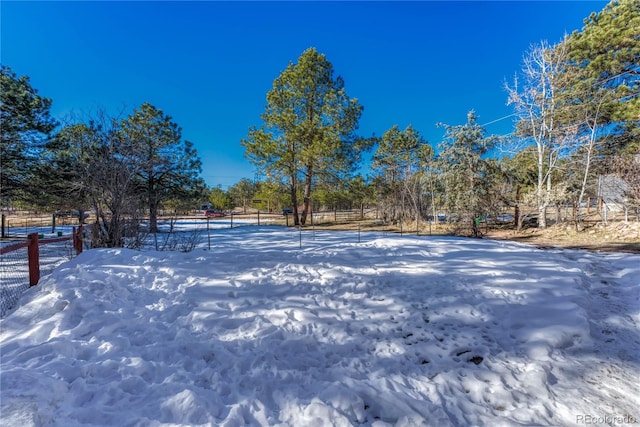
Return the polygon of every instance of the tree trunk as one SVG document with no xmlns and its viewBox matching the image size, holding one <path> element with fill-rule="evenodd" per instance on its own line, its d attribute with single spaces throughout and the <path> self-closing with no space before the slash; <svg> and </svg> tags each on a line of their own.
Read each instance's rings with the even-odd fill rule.
<svg viewBox="0 0 640 427">
<path fill-rule="evenodd" d="M 293 173 L 290 178 L 290 182 L 291 182 L 290 186 L 291 196 L 292 209 L 294 221 L 294 225 L 296 226 L 300 225 L 300 222 L 298 213 L 297 190 L 297 182 L 296 177 Z"/>
<path fill-rule="evenodd" d="M 79 213 L 78 218 L 79 224 L 81 225 L 85 223 L 85 215 L 86 211 L 84 209 L 80 208 L 79 207 L 78 212 Z"/>
<path fill-rule="evenodd" d="M 159 203 L 156 196 L 155 180 L 151 170 L 148 173 L 149 178 L 148 179 L 147 187 L 149 206 L 149 223 L 150 221 L 149 231 L 152 233 L 156 233 L 158 230 L 157 220 L 158 214 L 158 207 Z"/>
<path fill-rule="evenodd" d="M 303 201 L 303 210 L 300 223 L 305 226 L 307 216 L 310 210 L 311 189 L 312 185 L 312 179 L 313 169 L 309 166 L 305 175 L 305 183 Z"/>
<path fill-rule="evenodd" d="M 541 229 L 546 229 L 547 227 L 546 216 L 547 208 L 546 204 L 542 204 L 544 205 L 539 206 L 538 213 L 538 227 Z"/>
<path fill-rule="evenodd" d="M 538 209 L 538 226 L 541 228 L 545 228 L 546 226 L 545 214 L 546 210 L 544 199 L 544 149 L 542 145 L 538 143 L 538 178 L 536 198 L 537 205 Z"/>
<path fill-rule="evenodd" d="M 522 223 L 520 219 L 520 199 L 521 187 L 520 185 L 516 185 L 516 201 L 514 209 L 514 224 L 516 227 L 516 231 L 520 231 Z"/>
<path fill-rule="evenodd" d="M 150 233 L 154 233 L 158 232 L 158 207 L 159 203 L 155 200 L 151 200 L 149 208 L 150 218 Z"/>
</svg>

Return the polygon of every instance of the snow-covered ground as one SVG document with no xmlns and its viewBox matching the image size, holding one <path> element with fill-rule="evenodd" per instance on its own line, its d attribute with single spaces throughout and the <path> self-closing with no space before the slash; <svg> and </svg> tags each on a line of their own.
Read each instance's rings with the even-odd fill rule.
<svg viewBox="0 0 640 427">
<path fill-rule="evenodd" d="M 349 232 L 315 232 L 256 226 L 216 231 L 211 250 L 202 245 L 192 252 L 159 252 L 118 249 L 89 250 L 62 265 L 23 295 L 20 305 L 3 318 L 0 332 L 1 368 L 0 424 L 4 426 L 49 425 L 53 426 L 260 425 L 312 426 L 389 425 L 411 426 L 616 425 L 640 423 L 640 299 L 640 256 L 616 253 L 597 254 L 573 250 L 543 250 L 508 242 L 448 238 L 361 234 Z"/>
<path fill-rule="evenodd" d="M 218 230 L 241 226 L 254 225 L 258 222 L 253 218 L 227 218 L 208 220 L 205 217 L 172 221 L 162 220 L 158 222 L 159 234 L 141 232 L 139 244 L 145 249 L 172 250 L 180 250 L 186 248 L 190 248 L 193 243 L 208 246 L 210 239 Z M 26 240 L 29 234 L 36 233 L 40 235 L 40 239 L 56 239 L 60 237 L 68 238 L 68 241 L 43 244 L 39 245 L 39 259 L 40 271 L 43 276 L 50 273 L 59 265 L 75 256 L 75 252 L 71 238 L 74 226 L 66 225 L 62 226 L 58 225 L 52 232 L 51 226 L 13 227 L 7 232 L 13 239 L 0 241 L 0 248 L 11 246 Z M 15 299 L 28 285 L 29 275 L 27 247 L 0 255 L 0 317 L 4 316 L 6 307 L 13 305 Z M 91 246 L 90 238 L 85 238 L 85 249 Z M 85 225 L 85 235 L 89 235 L 91 225 Z M 272 220 L 263 218 L 261 223 L 268 223 Z"/>
</svg>

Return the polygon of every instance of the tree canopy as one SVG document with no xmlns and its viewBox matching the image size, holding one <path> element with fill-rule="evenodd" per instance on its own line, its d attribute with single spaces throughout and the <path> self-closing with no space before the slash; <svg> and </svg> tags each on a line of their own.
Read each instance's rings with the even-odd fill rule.
<svg viewBox="0 0 640 427">
<path fill-rule="evenodd" d="M 421 135 L 410 125 L 403 131 L 395 124 L 380 137 L 372 159 L 372 167 L 378 179 L 378 200 L 381 205 L 386 216 L 394 221 L 406 216 L 417 217 L 420 213 L 420 196 L 422 192 L 422 174 L 433 155 L 433 149 Z"/>
<path fill-rule="evenodd" d="M 593 13 L 586 19 L 582 31 L 575 31 L 568 39 L 570 65 L 575 75 L 572 81 L 585 91 L 585 86 L 608 89 L 612 94 L 607 101 L 609 108 L 609 120 L 623 122 L 640 120 L 640 30 L 640 2 L 636 0 L 613 0 L 600 13 Z"/>
<path fill-rule="evenodd" d="M 491 212 L 493 207 L 491 194 L 494 184 L 494 179 L 496 172 L 494 163 L 485 156 L 497 144 L 497 136 L 486 136 L 486 130 L 477 123 L 477 118 L 474 111 L 470 111 L 467 116 L 467 123 L 455 126 L 440 124 L 445 130 L 445 138 L 439 146 L 438 158 L 440 177 L 444 185 L 444 195 L 445 205 L 450 213 L 455 213 L 460 220 L 469 220 Z"/>
<path fill-rule="evenodd" d="M 2 200 L 37 201 L 49 208 L 93 209 L 99 219 L 99 241 L 106 245 L 122 245 L 125 231 L 139 225 L 141 217 L 149 217 L 151 231 L 156 230 L 159 212 L 162 207 L 199 205 L 208 198 L 217 209 L 251 208 L 273 210 L 292 208 L 295 225 L 305 225 L 313 205 L 335 210 L 359 206 L 363 218 L 365 205 L 375 205 L 375 211 L 391 221 L 436 219 L 446 212 L 449 218 L 467 219 L 513 207 L 519 220 L 520 206 L 538 214 L 540 227 L 547 227 L 547 209 L 581 205 L 582 199 L 599 196 L 598 177 L 615 174 L 625 189 L 625 208 L 640 211 L 636 178 L 640 156 L 640 8 L 639 0 L 612 0 L 603 10 L 586 18 L 583 27 L 554 44 L 542 40 L 524 53 L 522 67 L 512 85 L 507 85 L 508 104 L 514 106 L 516 125 L 511 137 L 510 155 L 498 159 L 494 150 L 498 138 L 487 136 L 472 110 L 463 125 L 444 125 L 444 138 L 430 145 L 413 126 L 388 128 L 379 138 L 362 138 L 356 133 L 364 110 L 358 99 L 348 96 L 343 78 L 335 75 L 333 64 L 314 48 L 309 48 L 280 72 L 268 90 L 261 124 L 250 128 L 241 143 L 262 180 L 244 178 L 224 191 L 219 186 L 208 190 L 200 176 L 202 164 L 192 143 L 183 139 L 180 127 L 161 110 L 146 102 L 125 117 L 109 118 L 105 113 L 77 123 L 70 123 L 54 134 L 57 124 L 50 114 L 52 100 L 39 95 L 27 76 L 19 77 L 8 67 L 2 66 L 0 76 L 0 188 Z M 365 169 L 360 169 L 363 153 L 376 147 Z M 573 213 L 577 225 L 580 215 Z"/>
<path fill-rule="evenodd" d="M 563 93 L 564 103 L 562 120 L 570 122 L 579 128 L 579 132 L 585 141 L 582 181 L 579 199 L 585 194 L 592 163 L 596 163 L 603 173 L 601 156 L 626 152 L 636 153 L 640 147 L 640 33 L 640 3 L 636 0 L 613 0 L 603 10 L 588 17 L 582 30 L 574 32 L 555 48 L 567 49 L 568 57 L 563 71 L 566 82 Z"/>
<path fill-rule="evenodd" d="M 150 220 L 150 228 L 152 232 L 157 231 L 157 221 L 159 205 L 162 201 L 180 196 L 188 197 L 190 192 L 197 191 L 199 184 L 199 175 L 201 171 L 201 162 L 191 142 L 182 140 L 181 129 L 170 117 L 149 103 L 144 103 L 129 116 L 121 122 L 120 128 L 125 144 L 130 147 L 132 154 L 132 162 L 138 165 L 137 174 L 139 181 L 140 191 L 148 208 Z"/>
<path fill-rule="evenodd" d="M 21 193 L 23 198 L 28 196 L 23 191 L 29 183 L 29 179 L 32 175 L 32 167 L 37 160 L 44 141 L 53 130 L 57 124 L 50 114 L 52 100 L 41 96 L 36 89 L 31 86 L 29 76 L 19 76 L 7 66 L 0 66 L 0 187 L 3 199 L 8 199 Z"/>
<path fill-rule="evenodd" d="M 358 139 L 355 134 L 363 108 L 355 98 L 349 98 L 344 88 L 344 80 L 340 77 L 334 78 L 332 64 L 314 48 L 310 48 L 302 53 L 296 64 L 290 63 L 284 71 L 274 80 L 272 89 L 267 93 L 267 104 L 262 115 L 263 125 L 258 128 L 251 128 L 247 138 L 242 141 L 247 157 L 258 167 L 265 170 L 268 175 L 285 175 L 288 179 L 295 224 L 304 224 L 309 210 L 312 187 L 315 177 L 322 174 L 350 170 L 359 158 Z M 298 188 L 301 181 L 303 188 L 303 213 L 298 218 Z"/>
</svg>

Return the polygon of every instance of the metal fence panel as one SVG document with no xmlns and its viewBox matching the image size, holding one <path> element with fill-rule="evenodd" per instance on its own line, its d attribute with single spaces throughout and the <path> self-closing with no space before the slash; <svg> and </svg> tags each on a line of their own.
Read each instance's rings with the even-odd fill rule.
<svg viewBox="0 0 640 427">
<path fill-rule="evenodd" d="M 0 317 L 4 317 L 6 313 L 16 305 L 22 295 L 29 287 L 29 271 L 27 247 L 20 248 L 0 255 Z M 63 241 L 44 244 L 39 245 L 40 275 L 43 277 L 49 274 L 57 267 L 61 264 L 73 258 L 75 253 L 73 246 L 72 240 Z"/>
<path fill-rule="evenodd" d="M 0 255 L 0 317 L 4 317 L 5 313 L 9 310 L 14 307 L 17 302 L 24 291 L 29 288 L 29 274 L 27 248 L 22 246 L 22 248 Z"/>
</svg>

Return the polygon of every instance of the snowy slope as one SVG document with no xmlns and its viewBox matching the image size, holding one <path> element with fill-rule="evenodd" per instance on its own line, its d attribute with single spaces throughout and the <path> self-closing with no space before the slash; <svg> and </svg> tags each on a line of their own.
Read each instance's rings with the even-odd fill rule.
<svg viewBox="0 0 640 427">
<path fill-rule="evenodd" d="M 541 250 L 513 243 L 438 237 L 406 237 L 366 234 L 360 243 L 352 232 L 304 232 L 301 250 L 298 232 L 276 227 L 246 227 L 217 232 L 211 252 L 200 247 L 193 252 L 139 252 L 123 249 L 91 250 L 64 264 L 24 296 L 20 305 L 1 322 L 1 425 L 5 426 L 54 425 L 152 426 L 159 425 L 289 425 L 293 426 L 410 425 L 446 426 L 583 425 L 589 420 L 605 425 L 620 425 L 622 420 L 640 422 L 640 299 L 640 255 L 598 254 L 567 250 Z"/>
</svg>

